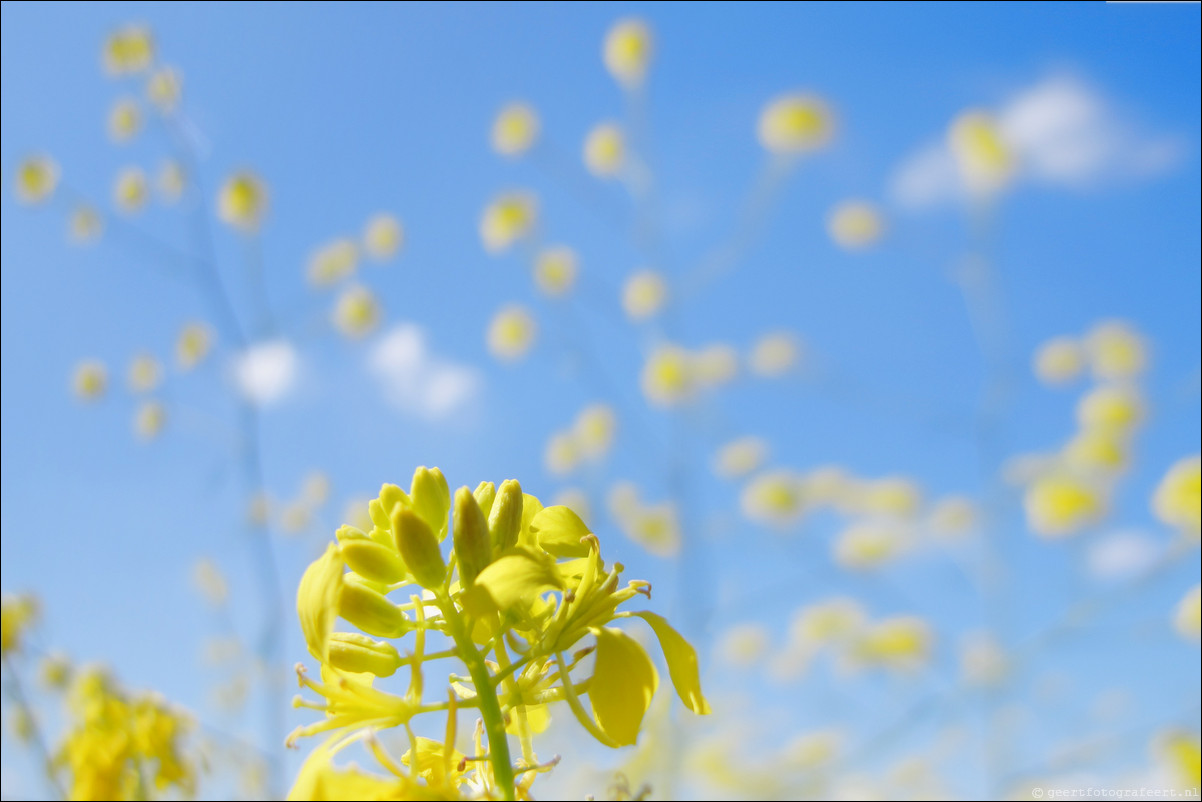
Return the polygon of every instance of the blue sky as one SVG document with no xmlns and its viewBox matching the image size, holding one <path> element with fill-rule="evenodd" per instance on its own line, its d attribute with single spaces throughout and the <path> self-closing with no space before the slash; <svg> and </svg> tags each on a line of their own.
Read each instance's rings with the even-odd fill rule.
<svg viewBox="0 0 1202 802">
<path fill-rule="evenodd" d="M 3 4 L 2 246 L 3 589 L 33 589 L 44 599 L 46 641 L 84 660 L 106 660 L 130 687 L 153 687 L 193 709 L 203 709 L 215 673 L 198 665 L 202 641 L 221 627 L 188 586 L 194 560 L 209 555 L 229 574 L 241 634 L 252 638 L 264 615 L 241 521 L 242 492 L 230 445 L 237 429 L 226 347 L 198 373 L 171 377 L 161 394 L 171 417 L 163 436 L 147 445 L 130 434 L 134 402 L 120 385 L 127 360 L 143 349 L 166 359 L 183 322 L 212 316 L 192 284 L 156 272 L 154 254 L 113 231 L 94 249 L 66 241 L 64 207 L 23 208 L 10 192 L 14 168 L 30 152 L 52 153 L 71 189 L 106 205 L 115 171 L 130 163 L 154 170 L 170 149 L 153 123 L 130 145 L 109 143 L 104 123 L 112 101 L 141 87 L 107 78 L 98 59 L 104 36 L 127 21 L 149 24 L 163 60 L 183 70 L 185 102 L 209 190 L 235 169 L 251 166 L 269 185 L 272 204 L 261 242 L 269 305 L 302 359 L 295 388 L 261 416 L 267 490 L 289 499 L 312 468 L 328 473 L 335 493 L 311 536 L 273 541 L 289 589 L 353 497 L 408 478 L 416 464 L 440 465 L 454 486 L 513 476 L 544 498 L 568 484 L 544 470 L 543 444 L 586 404 L 603 400 L 617 407 L 621 431 L 610 459 L 569 483 L 588 489 L 598 511 L 613 480 L 634 479 L 651 501 L 669 497 L 668 466 L 685 465 L 690 549 L 681 563 L 654 557 L 614 532 L 614 546 L 631 574 L 656 583 L 655 608 L 681 619 L 697 642 L 712 647 L 724 626 L 753 617 L 781 632 L 793 607 L 836 591 L 860 596 L 874 613 L 920 612 L 953 637 L 974 626 L 975 604 L 940 562 L 899 566 L 883 584 L 846 582 L 825 556 L 833 523 L 819 519 L 783 538 L 738 518 L 738 487 L 711 477 L 707 460 L 732 435 L 757 434 L 773 444 L 772 464 L 799 470 L 836 463 L 864 476 L 911 475 L 930 496 L 982 490 L 971 427 L 985 374 L 954 272 L 973 248 L 965 203 L 915 199 L 898 188 L 906 167 L 941 143 L 950 120 L 967 107 L 1007 112 L 1042 88 L 1088 101 L 1085 128 L 1103 123 L 1108 136 L 1084 168 L 1055 162 L 1055 141 L 1032 146 L 1052 162 L 1024 173 L 998 207 L 991 256 L 1003 300 L 1014 384 L 998 457 L 1053 447 L 1070 433 L 1076 391 L 1040 387 L 1026 366 L 1038 343 L 1115 316 L 1132 322 L 1154 345 L 1146 388 L 1152 410 L 1109 522 L 1090 538 L 1121 528 L 1166 541 L 1146 502 L 1168 464 L 1199 449 L 1199 72 L 1199 6 L 1174 4 L 897 4 L 279 5 Z M 361 269 L 393 325 L 419 325 L 431 359 L 472 372 L 474 397 L 433 419 L 391 401 L 367 364 L 375 341 L 348 344 L 327 330 L 329 298 L 304 283 L 310 251 L 384 209 L 403 220 L 408 240 L 395 263 Z M 1071 705 L 1117 687 L 1135 698 L 1128 729 L 1197 714 L 1199 649 L 1172 636 L 1167 612 L 1198 579 L 1197 553 L 1061 651 L 1049 667 L 1075 679 Z M 781 191 L 742 263 L 659 324 L 635 328 L 622 319 L 615 288 L 634 270 L 651 265 L 679 277 L 725 241 L 766 159 L 755 138 L 755 119 L 767 100 L 798 88 L 827 97 L 839 117 L 835 144 L 801 166 Z M 657 260 L 629 237 L 630 196 L 579 168 L 579 144 L 595 122 L 625 117 L 624 97 L 601 65 L 600 41 L 613 20 L 631 13 L 647 19 L 657 38 L 647 102 L 647 161 L 653 172 L 664 257 Z M 745 351 L 762 332 L 797 331 L 815 367 L 793 379 L 741 382 L 677 417 L 645 406 L 637 375 L 650 345 L 667 336 L 690 347 L 722 340 Z M 1047 544 L 1028 534 L 1011 503 L 997 532 L 1009 569 L 1005 638 L 1013 643 L 1040 629 L 1072 600 L 1105 590 L 1084 571 L 1085 543 Z M 489 256 L 475 231 L 483 205 L 498 192 L 514 187 L 538 193 L 545 239 L 577 248 L 590 292 L 559 311 L 538 297 L 520 255 Z M 486 137 L 496 110 L 514 98 L 538 108 L 554 169 L 497 158 Z M 822 221 L 833 204 L 851 196 L 879 202 L 889 223 L 886 240 L 868 253 L 846 253 L 828 239 Z M 539 342 L 519 365 L 497 364 L 485 349 L 484 330 L 493 311 L 511 301 L 528 305 L 540 320 Z M 218 226 L 216 258 L 242 318 L 254 329 L 244 243 Z M 115 387 L 99 405 L 83 406 L 68 391 L 72 368 L 85 356 L 108 362 Z M 190 246 L 187 213 L 152 204 L 133 224 L 184 250 Z M 831 682 L 819 673 L 789 693 L 804 727 Z M 38 791 L 5 734 L 4 790 Z M 1061 720 L 1026 740 L 1031 749 L 1081 730 Z M 264 739 L 255 709 L 229 726 Z M 872 682 L 854 692 L 889 704 L 891 686 Z M 583 371 L 573 348 L 583 337 L 599 370 Z M 830 710 L 867 734 L 873 714 Z M 288 617 L 287 664 L 305 651 Z M 757 588 L 783 588 L 766 602 L 734 604 Z M 729 680 L 757 699 L 754 680 Z M 594 210 L 614 210 L 616 229 Z"/>
</svg>

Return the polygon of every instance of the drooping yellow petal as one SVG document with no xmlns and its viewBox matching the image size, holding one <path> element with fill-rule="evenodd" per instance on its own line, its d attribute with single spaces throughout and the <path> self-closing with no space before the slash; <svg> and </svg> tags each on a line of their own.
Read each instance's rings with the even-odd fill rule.
<svg viewBox="0 0 1202 802">
<path fill-rule="evenodd" d="M 608 626 L 591 629 L 597 640 L 597 645 L 594 669 L 588 692 L 594 716 L 601 729 L 620 746 L 636 744 L 642 721 L 658 686 L 658 676 L 653 663 L 638 642 L 620 630 Z"/>
<path fill-rule="evenodd" d="M 552 558 L 525 550 L 517 549 L 490 564 L 477 577 L 475 587 L 481 590 L 498 610 L 506 611 L 522 603 L 528 603 L 540 593 L 562 587 L 563 583 Z M 475 599 L 485 601 L 477 594 Z"/>
<path fill-rule="evenodd" d="M 321 557 L 316 560 L 307 568 L 300 581 L 297 598 L 297 606 L 301 627 L 310 653 L 316 658 L 324 662 L 328 659 L 330 634 L 337 615 L 343 582 L 343 562 L 338 546 L 332 542 Z"/>
<path fill-rule="evenodd" d="M 591 532 L 575 512 L 566 506 L 553 506 L 542 509 L 531 520 L 530 529 L 537 539 L 539 547 L 559 558 L 575 558 L 587 556 L 590 548 L 580 540 Z"/>
<path fill-rule="evenodd" d="M 683 703 L 693 712 L 700 715 L 708 715 L 711 711 L 710 706 L 702 694 L 697 656 L 694 647 L 670 625 L 663 617 L 649 611 L 642 611 L 631 613 L 646 621 L 655 632 L 668 665 L 670 677 L 677 692 Z"/>
</svg>

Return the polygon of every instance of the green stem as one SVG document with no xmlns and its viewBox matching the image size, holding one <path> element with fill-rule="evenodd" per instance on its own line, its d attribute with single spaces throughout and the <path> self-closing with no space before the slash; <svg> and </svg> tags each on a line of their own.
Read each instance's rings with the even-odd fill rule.
<svg viewBox="0 0 1202 802">
<path fill-rule="evenodd" d="M 463 621 L 448 595 L 440 592 L 436 597 L 457 648 L 459 657 L 463 660 L 476 687 L 476 697 L 489 741 L 489 760 L 493 769 L 494 780 L 500 790 L 504 800 L 516 800 L 514 772 L 510 759 L 505 722 L 496 693 L 496 689 L 483 657 L 466 631 Z"/>
</svg>

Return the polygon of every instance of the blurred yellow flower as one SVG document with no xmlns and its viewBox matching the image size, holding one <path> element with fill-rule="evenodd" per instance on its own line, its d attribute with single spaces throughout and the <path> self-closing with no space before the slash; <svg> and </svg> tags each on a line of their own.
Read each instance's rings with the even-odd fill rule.
<svg viewBox="0 0 1202 802">
<path fill-rule="evenodd" d="M 494 151 L 503 156 L 516 157 L 524 154 L 537 142 L 540 126 L 538 116 L 532 107 L 526 103 L 515 102 L 507 105 L 498 113 L 491 131 L 491 141 Z"/>
<path fill-rule="evenodd" d="M 934 535 L 946 538 L 957 538 L 969 533 L 978 523 L 978 511 L 972 500 L 958 496 L 949 496 L 937 501 L 930 509 L 926 523 Z"/>
<path fill-rule="evenodd" d="M 546 468 L 551 474 L 560 476 L 565 475 L 573 471 L 579 462 L 580 456 L 576 441 L 570 432 L 556 432 L 548 440 L 544 455 L 544 463 Z"/>
<path fill-rule="evenodd" d="M 146 93 L 148 101 L 163 114 L 168 114 L 174 111 L 178 105 L 182 94 L 182 77 L 178 70 L 168 65 L 155 70 L 147 80 Z"/>
<path fill-rule="evenodd" d="M 617 418 L 613 408 L 606 404 L 593 404 L 583 409 L 578 415 L 573 426 L 572 435 L 583 458 L 593 460 L 598 459 L 606 454 L 612 446 L 617 426 Z"/>
<path fill-rule="evenodd" d="M 793 615 L 790 625 L 790 639 L 793 644 L 804 646 L 820 646 L 847 641 L 860 632 L 867 622 L 867 615 L 859 603 L 852 598 L 833 597 L 799 609 Z"/>
<path fill-rule="evenodd" d="M 1028 489 L 1024 499 L 1024 504 L 1028 525 L 1036 534 L 1048 537 L 1060 537 L 1075 534 L 1100 519 L 1105 510 L 1103 498 L 1095 488 L 1071 476 L 1052 474 L 1038 478 Z"/>
<path fill-rule="evenodd" d="M 603 123 L 597 125 L 587 134 L 583 149 L 583 160 L 589 172 L 600 178 L 613 178 L 619 174 L 625 162 L 625 145 L 622 130 L 614 123 Z"/>
<path fill-rule="evenodd" d="M 748 359 L 750 372 L 760 376 L 770 378 L 782 377 L 796 367 L 800 359 L 801 347 L 794 335 L 782 332 L 765 335 L 754 344 Z"/>
<path fill-rule="evenodd" d="M 778 470 L 760 474 L 751 479 L 741 492 L 740 503 L 743 514 L 752 521 L 778 527 L 786 527 L 798 521 L 806 511 L 806 501 L 801 478 L 792 471 Z"/>
<path fill-rule="evenodd" d="M 761 145 L 771 152 L 781 154 L 801 154 L 821 148 L 829 142 L 833 134 L 833 118 L 830 110 L 823 100 L 814 95 L 794 93 L 778 97 L 765 106 L 759 118 L 758 133 Z"/>
<path fill-rule="evenodd" d="M 712 388 L 727 384 L 737 377 L 739 366 L 739 355 L 735 348 L 727 344 L 718 343 L 705 346 L 693 355 L 693 368 L 697 382 L 701 387 Z"/>
<path fill-rule="evenodd" d="M 45 655 L 39 663 L 39 681 L 45 688 L 53 690 L 60 690 L 66 687 L 70 681 L 72 674 L 72 665 L 66 656 L 57 652 L 52 652 Z"/>
<path fill-rule="evenodd" d="M 35 155 L 25 158 L 18 166 L 16 172 L 15 190 L 18 200 L 27 204 L 38 204 L 52 196 L 57 186 L 59 178 L 59 167 L 49 156 Z"/>
<path fill-rule="evenodd" d="M 1164 766 L 1172 782 L 1188 791 L 1196 789 L 1202 781 L 1202 745 L 1195 734 L 1173 730 L 1161 733 L 1155 739 L 1154 748 L 1160 761 Z"/>
<path fill-rule="evenodd" d="M 510 305 L 500 309 L 492 319 L 487 332 L 487 345 L 490 352 L 497 358 L 504 361 L 514 361 L 524 357 L 533 344 L 537 331 L 537 327 L 534 320 L 524 307 L 516 305 Z"/>
<path fill-rule="evenodd" d="M 0 601 L 0 654 L 7 655 L 20 650 L 24 637 L 37 620 L 40 613 L 40 606 L 36 598 L 29 594 L 4 594 Z"/>
<path fill-rule="evenodd" d="M 141 72 L 149 67 L 154 57 L 154 44 L 150 29 L 140 25 L 128 25 L 111 34 L 105 41 L 103 52 L 103 61 L 105 68 L 110 75 L 116 76 Z"/>
<path fill-rule="evenodd" d="M 653 555 L 670 558 L 678 554 L 681 546 L 681 534 L 676 509 L 669 501 L 651 505 L 641 505 L 627 518 L 619 522 L 625 534 Z"/>
<path fill-rule="evenodd" d="M 147 179 L 144 171 L 139 167 L 134 166 L 125 168 L 118 173 L 114 185 L 113 195 L 114 201 L 119 210 L 128 213 L 133 213 L 141 210 L 147 201 L 148 195 Z"/>
<path fill-rule="evenodd" d="M 641 385 L 644 395 L 651 403 L 661 406 L 672 406 L 691 398 L 696 386 L 696 379 L 692 357 L 685 349 L 674 345 L 660 345 L 652 352 L 645 363 L 641 378 Z"/>
<path fill-rule="evenodd" d="M 1009 181 L 1013 171 L 1013 158 L 1008 148 L 1003 142 L 993 119 L 986 113 L 979 111 L 969 111 L 958 117 L 951 126 L 949 132 L 949 142 L 957 167 L 966 187 L 975 194 L 990 194 L 999 190 Z"/>
<path fill-rule="evenodd" d="M 1136 378 L 1144 371 L 1148 358 L 1146 345 L 1142 337 L 1129 325 L 1122 321 L 1106 321 L 1095 326 L 1086 336 L 1084 341 L 1092 372 L 1097 379 L 1107 381 L 1122 381 Z"/>
<path fill-rule="evenodd" d="M 879 209 L 873 204 L 863 201 L 846 201 L 834 207 L 827 219 L 828 233 L 835 242 L 844 248 L 852 250 L 865 248 L 878 242 L 882 235 L 884 227 Z"/>
<path fill-rule="evenodd" d="M 218 203 L 219 217 L 226 223 L 245 232 L 253 232 L 258 230 L 267 211 L 268 203 L 268 195 L 266 187 L 257 175 L 249 171 L 239 171 L 230 176 L 221 187 Z"/>
<path fill-rule="evenodd" d="M 663 277 L 655 271 L 643 270 L 629 277 L 623 287 L 622 304 L 627 316 L 636 321 L 644 320 L 653 316 L 661 310 L 667 298 L 667 286 Z"/>
<path fill-rule="evenodd" d="M 767 651 L 771 641 L 770 633 L 764 625 L 756 622 L 747 622 L 730 627 L 721 635 L 717 650 L 721 659 L 729 664 L 745 668 L 752 666 L 761 661 Z"/>
<path fill-rule="evenodd" d="M 641 86 L 645 78 L 653 52 L 653 44 L 651 32 L 646 23 L 639 19 L 629 18 L 616 22 L 606 34 L 603 51 L 604 64 L 612 76 L 627 89 L 633 89 Z"/>
<path fill-rule="evenodd" d="M 1174 625 L 1179 634 L 1184 638 L 1197 640 L 1202 637 L 1202 586 L 1196 585 L 1189 590 L 1176 607 L 1174 618 Z"/>
<path fill-rule="evenodd" d="M 908 479 L 897 477 L 889 477 L 865 483 L 856 495 L 855 501 L 860 512 L 867 515 L 885 518 L 906 519 L 913 518 L 919 511 L 922 501 L 922 492 L 916 484 Z"/>
<path fill-rule="evenodd" d="M 1062 385 L 1073 381 L 1081 375 L 1085 362 L 1085 352 L 1077 341 L 1069 337 L 1056 337 L 1040 345 L 1035 354 L 1033 362 L 1034 371 L 1039 380 L 1048 385 Z"/>
<path fill-rule="evenodd" d="M 146 401 L 141 404 L 135 413 L 134 422 L 134 432 L 141 440 L 149 440 L 159 436 L 166 422 L 167 413 L 163 403 L 156 401 Z"/>
<path fill-rule="evenodd" d="M 182 195 L 187 183 L 187 176 L 182 166 L 174 160 L 168 160 L 162 164 L 156 178 L 157 187 L 164 202 L 171 203 L 177 202 Z"/>
<path fill-rule="evenodd" d="M 314 251 L 308 261 L 307 277 L 310 284 L 316 287 L 327 287 L 337 283 L 353 275 L 357 269 L 359 254 L 358 248 L 353 240 L 346 238 L 341 238 L 321 246 Z"/>
<path fill-rule="evenodd" d="M 1197 455 L 1180 460 L 1170 467 L 1156 489 L 1152 502 L 1152 509 L 1158 520 L 1167 525 L 1175 528 L 1198 540 L 1202 527 L 1202 459 Z"/>
<path fill-rule="evenodd" d="M 222 606 L 228 599 L 229 593 L 227 581 L 223 573 L 214 561 L 208 558 L 201 558 L 193 565 L 192 576 L 192 584 L 206 602 L 214 606 Z"/>
<path fill-rule="evenodd" d="M 912 616 L 898 616 L 880 620 L 869 627 L 853 646 L 853 656 L 860 661 L 896 669 L 909 670 L 920 667 L 929 657 L 933 640 L 933 634 L 929 625 L 923 619 Z"/>
<path fill-rule="evenodd" d="M 142 128 L 142 118 L 140 109 L 136 100 L 129 98 L 122 98 L 115 102 L 110 111 L 108 119 L 108 130 L 110 138 L 114 141 L 120 143 L 129 142 Z"/>
<path fill-rule="evenodd" d="M 381 308 L 376 296 L 366 287 L 354 284 L 343 291 L 335 304 L 332 320 L 336 328 L 346 336 L 357 339 L 366 336 L 378 326 L 381 316 Z"/>
<path fill-rule="evenodd" d="M 1120 434 L 1128 432 L 1143 421 L 1144 407 L 1142 396 L 1136 388 L 1126 385 L 1101 385 L 1092 390 L 1080 399 L 1077 408 L 1077 420 L 1081 428 L 1087 430 L 1104 431 Z"/>
<path fill-rule="evenodd" d="M 811 733 L 804 733 L 794 737 L 782 750 L 782 759 L 788 766 L 808 771 L 828 763 L 837 757 L 842 746 L 843 737 L 838 731 L 820 731 Z"/>
<path fill-rule="evenodd" d="M 549 297 L 558 297 L 570 292 L 575 283 L 578 269 L 578 256 L 572 248 L 562 246 L 545 249 L 538 254 L 534 268 L 534 279 L 539 290 Z"/>
<path fill-rule="evenodd" d="M 527 237 L 535 225 L 537 216 L 537 204 L 533 195 L 523 192 L 512 192 L 497 196 L 485 209 L 480 222 L 480 235 L 485 249 L 490 253 L 499 253 L 511 247 L 514 243 Z"/>
<path fill-rule="evenodd" d="M 213 332 L 206 324 L 199 322 L 192 322 L 185 325 L 181 330 L 176 343 L 176 361 L 180 368 L 185 371 L 191 370 L 205 358 L 212 346 L 213 338 Z"/>
<path fill-rule="evenodd" d="M 1064 464 L 1077 473 L 1085 475 L 1105 475 L 1121 471 L 1128 465 L 1127 446 L 1124 440 L 1111 431 L 1104 429 L 1088 429 L 1076 435 L 1061 451 L 1061 458 Z"/>
<path fill-rule="evenodd" d="M 302 481 L 301 490 L 301 497 L 306 504 L 317 507 L 324 505 L 329 499 L 331 487 L 330 479 L 324 472 L 315 470 L 306 474 Z"/>
<path fill-rule="evenodd" d="M 92 360 L 81 362 L 75 369 L 72 384 L 76 396 L 85 401 L 94 401 L 103 396 L 107 388 L 107 370 L 102 362 Z"/>
<path fill-rule="evenodd" d="M 404 229 L 399 220 L 391 214 L 382 212 L 374 215 L 367 221 L 363 235 L 363 248 L 365 253 L 370 259 L 380 262 L 389 260 L 396 256 L 404 242 Z"/>
<path fill-rule="evenodd" d="M 72 241 L 77 243 L 84 244 L 93 242 L 100 237 L 103 232 L 103 220 L 98 211 L 91 206 L 81 205 L 73 209 L 69 222 L 69 234 Z"/>
<path fill-rule="evenodd" d="M 834 560 L 842 567 L 854 570 L 872 569 L 895 558 L 907 548 L 908 543 L 904 533 L 895 526 L 872 522 L 865 522 L 852 525 L 838 534 L 833 543 Z"/>
<path fill-rule="evenodd" d="M 713 458 L 712 469 L 717 476 L 728 479 L 742 477 L 758 469 L 766 459 L 769 451 L 768 443 L 759 437 L 746 436 L 728 442 L 721 447 Z"/>
<path fill-rule="evenodd" d="M 140 354 L 133 359 L 128 370 L 127 379 L 130 390 L 135 393 L 139 394 L 152 391 L 158 387 L 162 379 L 162 367 L 158 360 L 148 354 Z"/>
</svg>

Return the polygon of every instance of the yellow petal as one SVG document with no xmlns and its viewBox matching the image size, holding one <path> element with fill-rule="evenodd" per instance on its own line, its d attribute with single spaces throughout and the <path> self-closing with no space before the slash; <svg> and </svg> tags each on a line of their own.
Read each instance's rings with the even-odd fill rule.
<svg viewBox="0 0 1202 802">
<path fill-rule="evenodd" d="M 563 584 L 552 558 L 516 548 L 487 567 L 477 577 L 475 587 L 483 590 L 498 610 L 508 610 L 521 603 L 528 603 L 544 591 L 562 588 Z"/>
<path fill-rule="evenodd" d="M 652 627 L 658 639 L 668 665 L 669 673 L 674 686 L 680 698 L 691 711 L 700 715 L 708 715 L 712 710 L 702 693 L 696 652 L 690 643 L 673 628 L 662 616 L 645 611 L 631 613 L 642 618 Z"/>
<path fill-rule="evenodd" d="M 307 568 L 299 583 L 297 599 L 298 615 L 309 651 L 316 658 L 325 662 L 329 651 L 329 636 L 338 613 L 339 600 L 343 582 L 343 562 L 338 546 L 331 543 L 324 554 Z"/>
<path fill-rule="evenodd" d="M 591 629 L 597 640 L 597 646 L 594 670 L 588 692 L 594 715 L 600 728 L 620 746 L 635 744 L 643 718 L 658 686 L 658 677 L 654 666 L 644 650 L 637 642 L 620 630 L 608 627 Z"/>
<path fill-rule="evenodd" d="M 542 509 L 532 519 L 528 528 L 537 539 L 539 547 L 559 558 L 574 558 L 587 556 L 589 549 L 580 539 L 591 533 L 589 529 L 575 512 L 566 506 L 553 506 Z"/>
</svg>

